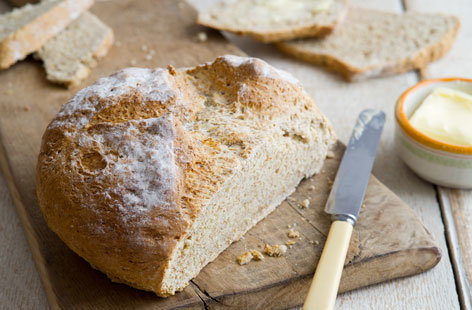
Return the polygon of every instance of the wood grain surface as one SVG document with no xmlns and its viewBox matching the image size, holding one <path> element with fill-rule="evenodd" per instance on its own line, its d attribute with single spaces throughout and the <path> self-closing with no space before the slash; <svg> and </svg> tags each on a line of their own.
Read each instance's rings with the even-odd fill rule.
<svg viewBox="0 0 472 310">
<path fill-rule="evenodd" d="M 0 261 L 1 266 L 0 271 L 0 308 L 9 309 L 37 309 L 39 310 L 48 308 L 47 301 L 41 281 L 32 258 L 31 251 L 24 234 L 24 230 L 17 215 L 10 195 L 6 186 L 2 173 L 0 173 Z M 0 1 L 0 13 L 5 12 L 11 9 L 9 5 L 4 1 Z M 0 92 L 6 92 L 6 85 L 0 85 Z"/>
<path fill-rule="evenodd" d="M 20 225 L 20 221 L 16 213 L 3 177 L 0 176 L 0 232 L 2 240 L 1 242 L 0 263 L 1 266 L 0 271 L 0 308 L 9 309 L 46 309 L 47 302 L 40 279 L 33 262 L 30 249 L 25 238 L 24 231 Z"/>
<path fill-rule="evenodd" d="M 438 240 L 444 257 L 438 266 L 430 271 L 415 277 L 395 281 L 343 294 L 337 300 L 336 309 L 460 309 L 453 271 L 444 234 L 445 230 L 437 197 L 435 187 L 419 178 L 401 162 L 394 149 L 393 136 L 394 123 L 393 112 L 395 102 L 401 93 L 418 81 L 418 74 L 414 72 L 383 78 L 374 79 L 355 83 L 347 83 L 319 68 L 291 58 L 277 51 L 273 47 L 233 36 L 228 37 L 248 54 L 265 59 L 273 65 L 291 72 L 299 79 L 307 90 L 314 98 L 323 111 L 333 122 L 341 141 L 347 141 L 356 117 L 361 110 L 367 108 L 379 108 L 387 112 L 387 123 L 374 168 L 375 175 L 414 209 Z M 351 5 L 396 12 L 401 12 L 405 9 L 402 1 L 396 0 L 351 0 Z M 438 65 L 448 60 L 461 45 L 456 44 L 451 52 L 433 65 Z M 203 7 L 210 5 L 215 0 L 191 0 L 196 6 Z M 447 7 L 457 7 L 464 0 L 452 0 L 447 3 Z M 441 12 L 440 8 L 436 7 L 435 12 Z M 469 62 L 472 57 L 468 55 Z"/>
<path fill-rule="evenodd" d="M 391 147 L 391 125 L 386 130 L 376 166 L 375 173 L 417 211 L 440 242 L 445 258 L 438 267 L 427 273 L 414 277 L 383 284 L 341 295 L 336 306 L 340 309 L 459 309 L 452 271 L 442 233 L 443 227 L 433 187 L 418 179 L 397 160 Z M 286 57 L 267 46 L 251 42 L 236 41 L 245 51 L 265 59 L 273 64 L 293 72 L 315 98 L 323 111 L 329 115 L 342 139 L 346 140 L 357 113 L 364 107 L 374 106 L 386 109 L 392 109 L 393 102 L 401 91 L 416 81 L 416 75 L 411 73 L 395 77 L 368 81 L 357 84 L 347 84 L 317 69 Z M 122 60 L 123 66 L 129 65 L 132 61 L 144 66 L 153 66 L 161 64 L 157 57 L 148 62 L 138 45 L 132 56 Z M 17 291 L 18 298 L 25 298 L 24 304 L 33 305 L 36 301 L 39 308 L 45 304 L 40 292 L 33 288 L 29 294 Z M 400 1 L 363 1 L 362 5 L 397 11 L 402 9 Z M 67 95 L 50 102 L 53 106 L 50 111 L 37 111 L 39 116 L 45 119 L 51 116 Z M 29 285 L 30 272 L 26 272 L 29 268 L 23 268 L 16 277 L 10 272 L 10 278 L 21 279 Z M 283 296 L 290 298 L 279 291 L 273 291 L 265 298 L 275 300 Z M 39 64 L 28 64 L 34 66 L 35 78 L 44 79 Z M 19 104 L 15 112 L 22 116 L 31 111 L 23 111 L 23 106 Z M 31 145 L 23 147 L 30 152 L 37 150 L 37 146 Z M 24 258 L 25 253 L 21 253 L 24 264 L 31 267 L 31 261 Z M 15 232 L 11 244 L 16 244 L 17 240 L 22 241 Z M 10 203 L 5 199 L 2 206 L 11 207 Z M 85 296 L 79 306 L 86 308 Z M 60 90 L 45 83 L 47 89 Z M 3 218 L 1 224 L 12 225 Z M 176 64 L 181 60 L 173 58 L 168 56 Z M 21 140 L 20 135 L 14 132 L 13 136 Z M 108 1 L 99 5 L 109 5 L 113 1 Z M 1 279 L 0 284 L 11 284 Z M 2 107 L 1 114 L 9 110 Z M 33 130 L 29 131 L 34 135 L 40 135 Z M 100 296 L 101 286 L 95 296 Z M 0 93 L 3 89 L 8 93 L 8 89 L 0 87 Z M 21 146 L 9 146 L 11 150 Z M 456 0 L 448 5 L 454 7 Z M 25 121 L 35 120 L 30 116 Z M 11 259 L 9 252 L 5 257 Z M 141 40 L 141 44 L 150 44 Z M 15 162 L 21 164 L 21 158 Z M 112 13 L 107 17 L 112 19 Z M 11 305 L 15 305 L 12 299 Z"/>
<path fill-rule="evenodd" d="M 218 308 L 222 306 L 284 308 L 301 304 L 308 283 L 321 250 L 320 246 L 315 247 L 308 242 L 323 242 L 330 220 L 322 211 L 342 150 L 340 146 L 335 150 L 336 159 L 328 160 L 323 171 L 311 181 L 317 189 L 310 193 L 302 184 L 295 194 L 294 201 L 309 198 L 315 206 L 304 211 L 287 202 L 248 234 L 243 240 L 234 244 L 214 262 L 206 267 L 187 289 L 171 298 L 161 300 L 152 294 L 132 289 L 124 285 L 113 284 L 100 273 L 88 267 L 87 263 L 69 251 L 45 225 L 38 208 L 34 193 L 34 170 L 41 133 L 59 106 L 71 93 L 45 83 L 37 63 L 23 62 L 0 75 L 0 83 L 9 84 L 9 92 L 0 96 L 3 111 L 0 126 L 6 159 L 2 161 L 2 166 L 20 217 L 27 230 L 30 244 L 51 305 L 66 308 L 78 308 L 84 306 L 103 308 L 132 307 L 138 306 L 171 309 L 183 306 L 208 307 Z M 440 254 L 431 237 L 410 209 L 378 182 L 373 180 L 366 199 L 366 207 L 359 225 L 357 243 L 351 249 L 353 263 L 346 267 L 340 291 L 345 291 L 398 277 L 414 274 L 429 269 L 439 261 Z M 194 41 L 199 28 L 193 24 L 194 17 L 191 10 L 177 1 L 162 0 L 158 16 L 146 16 L 152 9 L 152 1 L 131 2 L 123 1 L 95 6 L 99 16 L 112 25 L 121 46 L 120 51 L 113 50 L 95 74 L 105 75 L 116 68 L 126 66 L 129 58 L 138 55 L 137 50 L 155 50 L 159 65 L 164 66 L 169 63 L 179 66 L 187 66 L 207 61 L 222 53 L 241 53 L 216 35 L 204 44 Z M 241 267 L 235 263 L 235 257 L 250 248 L 261 249 L 265 243 L 285 243 L 289 224 L 297 225 L 304 238 L 286 257 Z M 139 36 L 141 42 L 136 42 L 137 34 L 132 29 L 149 29 Z M 24 84 L 30 85 L 28 92 L 21 92 Z M 281 298 L 273 298 L 276 291 Z M 160 42 L 153 47 L 149 42 Z M 118 12 L 125 12 L 117 18 Z"/>
<path fill-rule="evenodd" d="M 461 190 L 439 187 L 438 185 L 437 190 L 443 204 L 442 206 L 451 250 L 454 255 L 453 263 L 456 269 L 456 277 L 458 281 L 463 307 L 472 308 L 471 296 L 472 292 L 472 190 Z M 407 10 L 411 10 L 423 12 L 441 12 L 445 14 L 452 14 L 459 17 L 461 21 L 461 29 L 459 33 L 457 41 L 449 56 L 442 61 L 429 66 L 421 78 L 457 77 L 463 77 L 470 78 L 472 74 L 472 3 L 467 0 L 454 0 L 452 4 L 444 5 L 444 1 L 438 0 L 406 0 L 405 5 Z"/>
</svg>

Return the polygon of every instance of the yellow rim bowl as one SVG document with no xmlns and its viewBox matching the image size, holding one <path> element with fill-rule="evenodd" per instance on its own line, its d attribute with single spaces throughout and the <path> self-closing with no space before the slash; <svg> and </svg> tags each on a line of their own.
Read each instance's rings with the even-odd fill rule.
<svg viewBox="0 0 472 310">
<path fill-rule="evenodd" d="M 436 79 L 425 80 L 408 89 L 401 95 L 396 104 L 395 109 L 396 128 L 395 135 L 396 150 L 403 161 L 415 172 L 421 177 L 433 183 L 445 186 L 457 188 L 472 188 L 472 146 L 464 146 L 447 143 L 436 139 L 426 135 L 412 126 L 409 119 L 416 109 L 433 90 L 436 87 L 440 86 L 464 91 L 468 93 L 472 93 L 472 79 L 460 78 L 442 78 Z"/>
<path fill-rule="evenodd" d="M 472 155 L 472 146 L 463 146 L 451 144 L 441 141 L 435 139 L 426 135 L 412 126 L 405 110 L 405 103 L 408 98 L 420 89 L 433 84 L 455 82 L 459 82 L 472 83 L 472 79 L 462 78 L 439 78 L 437 79 L 431 79 L 422 81 L 406 90 L 399 98 L 396 104 L 395 113 L 396 121 L 406 134 L 419 143 L 438 150 L 452 153 L 468 155 Z M 420 104 L 418 103 L 415 108 Z"/>
</svg>

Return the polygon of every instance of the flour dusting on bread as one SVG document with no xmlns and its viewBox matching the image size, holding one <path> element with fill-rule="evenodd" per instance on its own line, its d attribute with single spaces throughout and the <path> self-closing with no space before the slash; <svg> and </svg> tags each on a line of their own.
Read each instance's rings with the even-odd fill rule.
<svg viewBox="0 0 472 310">
<path fill-rule="evenodd" d="M 173 140 L 175 136 L 170 115 L 165 117 L 127 122 L 113 125 L 101 124 L 90 127 L 85 134 L 81 134 L 78 138 L 78 147 L 83 150 L 87 150 L 87 156 L 73 156 L 71 164 L 78 169 L 82 169 L 89 174 L 99 174 L 101 179 L 112 178 L 115 186 L 108 188 L 103 188 L 102 193 L 105 199 L 115 196 L 123 195 L 123 202 L 116 205 L 121 214 L 124 221 L 138 221 L 145 225 L 151 218 L 149 212 L 158 206 L 164 210 L 172 206 L 172 197 L 174 193 L 177 168 L 173 146 Z M 85 161 L 95 155 L 95 161 L 100 160 L 100 165 L 90 165 Z"/>
<path fill-rule="evenodd" d="M 170 83 L 168 70 L 162 69 L 126 68 L 108 77 L 99 79 L 96 83 L 79 91 L 68 103 L 63 106 L 55 119 L 50 125 L 51 128 L 74 122 L 76 127 L 81 128 L 91 119 L 95 113 L 105 109 L 115 104 L 115 101 L 133 94 L 139 94 L 140 100 L 145 101 L 166 102 L 178 96 L 177 92 Z"/>
<path fill-rule="evenodd" d="M 223 56 L 210 63 L 191 68 L 147 69 L 129 68 L 102 79 L 81 91 L 64 106 L 44 133 L 37 169 L 37 192 L 42 211 L 48 224 L 69 247 L 115 281 L 153 291 L 164 298 L 184 289 L 206 264 L 214 260 L 223 250 L 271 212 L 294 191 L 300 180 L 319 171 L 329 149 L 336 139 L 331 125 L 297 81 L 261 60 L 231 56 Z"/>
<path fill-rule="evenodd" d="M 249 58 L 231 55 L 226 55 L 223 59 L 230 64 L 235 67 L 240 67 L 238 66 L 246 65 L 253 66 L 258 74 L 262 77 L 265 77 L 275 79 L 282 79 L 294 84 L 299 84 L 300 82 L 292 75 L 286 71 L 280 70 L 271 66 L 267 66 L 263 61 L 256 58 Z M 260 65 L 257 64 L 260 63 Z"/>
</svg>

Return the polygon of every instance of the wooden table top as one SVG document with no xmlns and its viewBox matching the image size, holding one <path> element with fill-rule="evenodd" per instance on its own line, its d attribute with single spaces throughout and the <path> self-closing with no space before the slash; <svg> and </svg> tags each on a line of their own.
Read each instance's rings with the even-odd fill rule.
<svg viewBox="0 0 472 310">
<path fill-rule="evenodd" d="M 335 309 L 471 309 L 469 284 L 472 280 L 472 191 L 454 190 L 433 185 L 420 179 L 401 162 L 395 152 L 393 142 L 393 130 L 394 126 L 393 109 L 396 100 L 405 89 L 425 78 L 452 76 L 472 77 L 472 3 L 468 0 L 383 0 L 351 0 L 351 4 L 396 12 L 407 10 L 450 13 L 460 17 L 462 25 L 458 38 L 451 52 L 442 59 L 418 72 L 411 72 L 400 75 L 354 83 L 347 83 L 321 69 L 283 55 L 273 47 L 249 40 L 228 36 L 231 40 L 249 55 L 261 58 L 273 65 L 290 72 L 299 79 L 323 111 L 331 120 L 341 140 L 347 141 L 356 117 L 361 110 L 367 108 L 383 109 L 387 114 L 387 124 L 374 168 L 374 174 L 417 212 L 428 228 L 435 236 L 443 251 L 443 260 L 432 270 L 417 276 L 393 281 L 340 295 Z M 47 309 L 47 301 L 14 207 L 2 177 L 0 176 L 0 263 L 0 291 L 1 309 Z M 197 7 L 203 7 L 215 0 L 190 0 Z M 5 0 L 0 0 L 0 12 L 8 9 Z"/>
</svg>

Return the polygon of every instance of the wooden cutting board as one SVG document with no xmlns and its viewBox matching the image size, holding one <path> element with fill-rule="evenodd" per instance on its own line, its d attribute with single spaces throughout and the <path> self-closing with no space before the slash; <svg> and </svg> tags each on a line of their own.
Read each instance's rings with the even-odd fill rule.
<svg viewBox="0 0 472 310">
<path fill-rule="evenodd" d="M 28 59 L 0 73 L 0 164 L 15 203 L 52 308 L 77 309 L 128 309 L 132 308 L 155 309 L 219 309 L 231 306 L 237 309 L 284 309 L 302 303 L 322 248 L 329 225 L 329 219 L 322 211 L 344 147 L 339 142 L 333 151 L 334 157 L 327 159 L 321 173 L 310 179 L 302 182 L 296 192 L 264 220 L 246 234 L 243 239 L 233 244 L 199 274 L 183 292 L 166 299 L 120 284 L 113 283 L 66 247 L 57 236 L 48 229 L 40 213 L 35 194 L 34 180 L 36 159 L 39 149 L 41 136 L 46 126 L 61 106 L 77 90 L 65 90 L 46 81 L 40 62 Z M 117 44 L 83 85 L 88 85 L 98 78 L 130 65 L 148 67 L 165 66 L 170 63 L 176 66 L 191 66 L 214 59 L 218 54 L 244 54 L 223 39 L 218 33 L 194 25 L 195 12 L 183 2 L 174 0 L 116 0 L 98 2 L 92 10 L 115 30 Z M 346 291 L 395 278 L 416 274 L 433 267 L 440 260 L 440 251 L 431 236 L 411 209 L 372 176 L 363 208 L 350 248 L 348 263 L 344 271 L 340 291 Z M 289 226 L 301 233 L 301 238 L 282 258 L 269 258 L 243 266 L 237 265 L 234 258 L 249 249 L 261 249 L 265 243 L 280 244 L 287 242 Z M 208 41 L 199 42 L 196 35 L 203 30 L 208 34 Z M 299 203 L 305 199 L 310 199 L 310 208 L 301 208 Z"/>
</svg>

